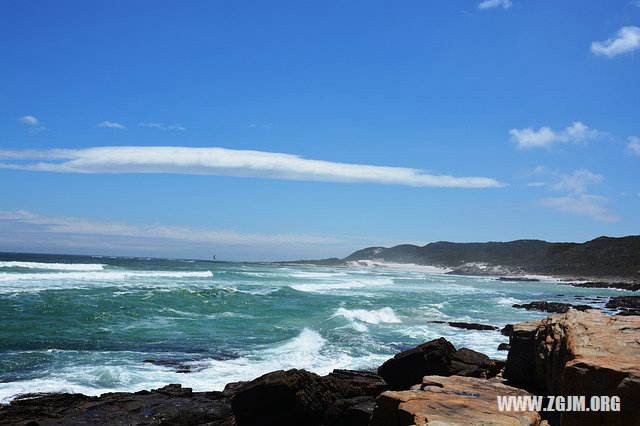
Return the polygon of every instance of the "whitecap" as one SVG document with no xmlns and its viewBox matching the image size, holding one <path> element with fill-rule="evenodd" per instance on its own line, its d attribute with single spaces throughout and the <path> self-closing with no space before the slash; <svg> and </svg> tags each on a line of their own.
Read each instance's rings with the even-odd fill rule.
<svg viewBox="0 0 640 426">
<path fill-rule="evenodd" d="M 341 307 L 336 310 L 334 316 L 341 316 L 349 320 L 355 320 L 371 324 L 388 323 L 400 323 L 401 321 L 391 307 L 385 307 L 378 310 L 367 310 L 361 309 L 349 310 Z"/>
<path fill-rule="evenodd" d="M 34 269 L 57 270 L 82 271 L 96 271 L 105 269 L 106 265 L 100 264 L 85 264 L 63 263 L 28 262 L 14 261 L 0 261 L 0 268 L 19 268 Z"/>
</svg>

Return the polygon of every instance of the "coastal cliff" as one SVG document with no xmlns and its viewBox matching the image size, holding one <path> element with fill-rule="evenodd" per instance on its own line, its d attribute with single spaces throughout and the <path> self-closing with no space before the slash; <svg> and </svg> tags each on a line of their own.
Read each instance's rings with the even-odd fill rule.
<svg viewBox="0 0 640 426">
<path fill-rule="evenodd" d="M 542 320 L 517 324 L 505 332 L 510 335 L 510 348 L 506 364 L 466 348 L 457 349 L 443 337 L 399 353 L 379 367 L 376 372 L 339 370 L 323 377 L 304 370 L 274 371 L 248 382 L 231 383 L 221 392 L 194 392 L 179 385 L 169 385 L 156 390 L 131 393 L 111 393 L 96 397 L 75 394 L 25 395 L 0 408 L 0 424 L 49 425 L 54 424 L 188 424 L 229 426 L 298 424 L 303 425 L 365 425 L 492 424 L 533 425 L 544 424 L 574 425 L 583 424 L 640 425 L 640 315 L 606 316 L 595 310 L 580 311 L 571 309 L 562 315 L 553 315 Z M 497 401 L 498 396 L 526 397 L 536 395 L 584 395 L 588 401 L 591 396 L 619 396 L 620 411 L 589 412 L 499 411 Z"/>
</svg>

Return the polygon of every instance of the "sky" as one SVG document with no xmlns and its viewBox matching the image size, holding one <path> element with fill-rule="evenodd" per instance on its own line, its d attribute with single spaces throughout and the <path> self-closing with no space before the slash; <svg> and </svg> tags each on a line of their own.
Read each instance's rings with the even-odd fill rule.
<svg viewBox="0 0 640 426">
<path fill-rule="evenodd" d="M 64 1 L 4 0 L 0 4 L 0 251 L 200 258 L 241 261 L 341 257 L 366 246 L 530 239 L 582 242 L 602 235 L 621 236 L 640 233 L 640 1 L 517 0 L 431 1 L 151 1 L 129 0 Z"/>
</svg>

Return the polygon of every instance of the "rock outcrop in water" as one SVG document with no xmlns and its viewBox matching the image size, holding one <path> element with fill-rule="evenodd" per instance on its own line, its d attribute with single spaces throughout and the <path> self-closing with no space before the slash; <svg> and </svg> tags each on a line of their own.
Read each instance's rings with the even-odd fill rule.
<svg viewBox="0 0 640 426">
<path fill-rule="evenodd" d="M 389 385 L 392 390 L 404 390 L 421 381 L 423 376 L 432 375 L 446 376 L 455 375 L 490 378 L 498 374 L 504 364 L 500 361 L 492 360 L 487 356 L 467 348 L 456 349 L 450 342 L 443 338 L 439 338 L 399 353 L 378 368 L 378 373 Z"/>
<path fill-rule="evenodd" d="M 322 377 L 308 371 L 293 369 L 268 373 L 242 386 L 233 397 L 232 407 L 238 425 L 315 425 L 326 424 L 325 415 L 331 417 L 334 423 L 339 424 L 342 414 L 355 418 L 366 417 L 367 422 L 371 414 L 376 396 L 387 388 L 386 383 L 374 373 L 339 370 Z"/>
<path fill-rule="evenodd" d="M 568 303 L 556 302 L 538 301 L 534 301 L 526 304 L 515 304 L 511 307 L 528 310 L 535 310 L 552 313 L 566 313 L 571 309 L 575 309 L 583 311 L 589 309 L 595 309 L 588 305 L 573 305 Z"/>
</svg>

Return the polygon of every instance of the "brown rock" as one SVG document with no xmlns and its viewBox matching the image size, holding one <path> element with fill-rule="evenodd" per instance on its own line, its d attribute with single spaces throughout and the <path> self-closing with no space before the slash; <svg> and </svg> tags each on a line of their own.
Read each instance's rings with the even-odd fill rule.
<svg viewBox="0 0 640 426">
<path fill-rule="evenodd" d="M 601 424 L 614 425 L 640 425 L 640 317 L 605 316 L 597 310 L 579 311 L 571 310 L 564 315 L 553 315 L 537 322 L 515 324 L 511 339 L 511 347 L 503 377 L 513 382 L 533 386 L 550 395 L 585 395 L 587 400 L 593 395 L 620 396 L 621 412 L 564 412 L 561 416 L 561 425 Z"/>
<path fill-rule="evenodd" d="M 449 425 L 539 425 L 542 420 L 537 412 L 499 412 L 496 397 L 506 395 L 522 396 L 531 395 L 524 391 L 499 383 L 476 378 L 455 376 L 448 377 L 428 376 L 423 379 L 422 385 L 417 385 L 406 391 L 387 391 L 378 396 L 370 425 L 375 426 L 395 426 L 414 425 L 423 426 L 428 424 Z"/>
</svg>

